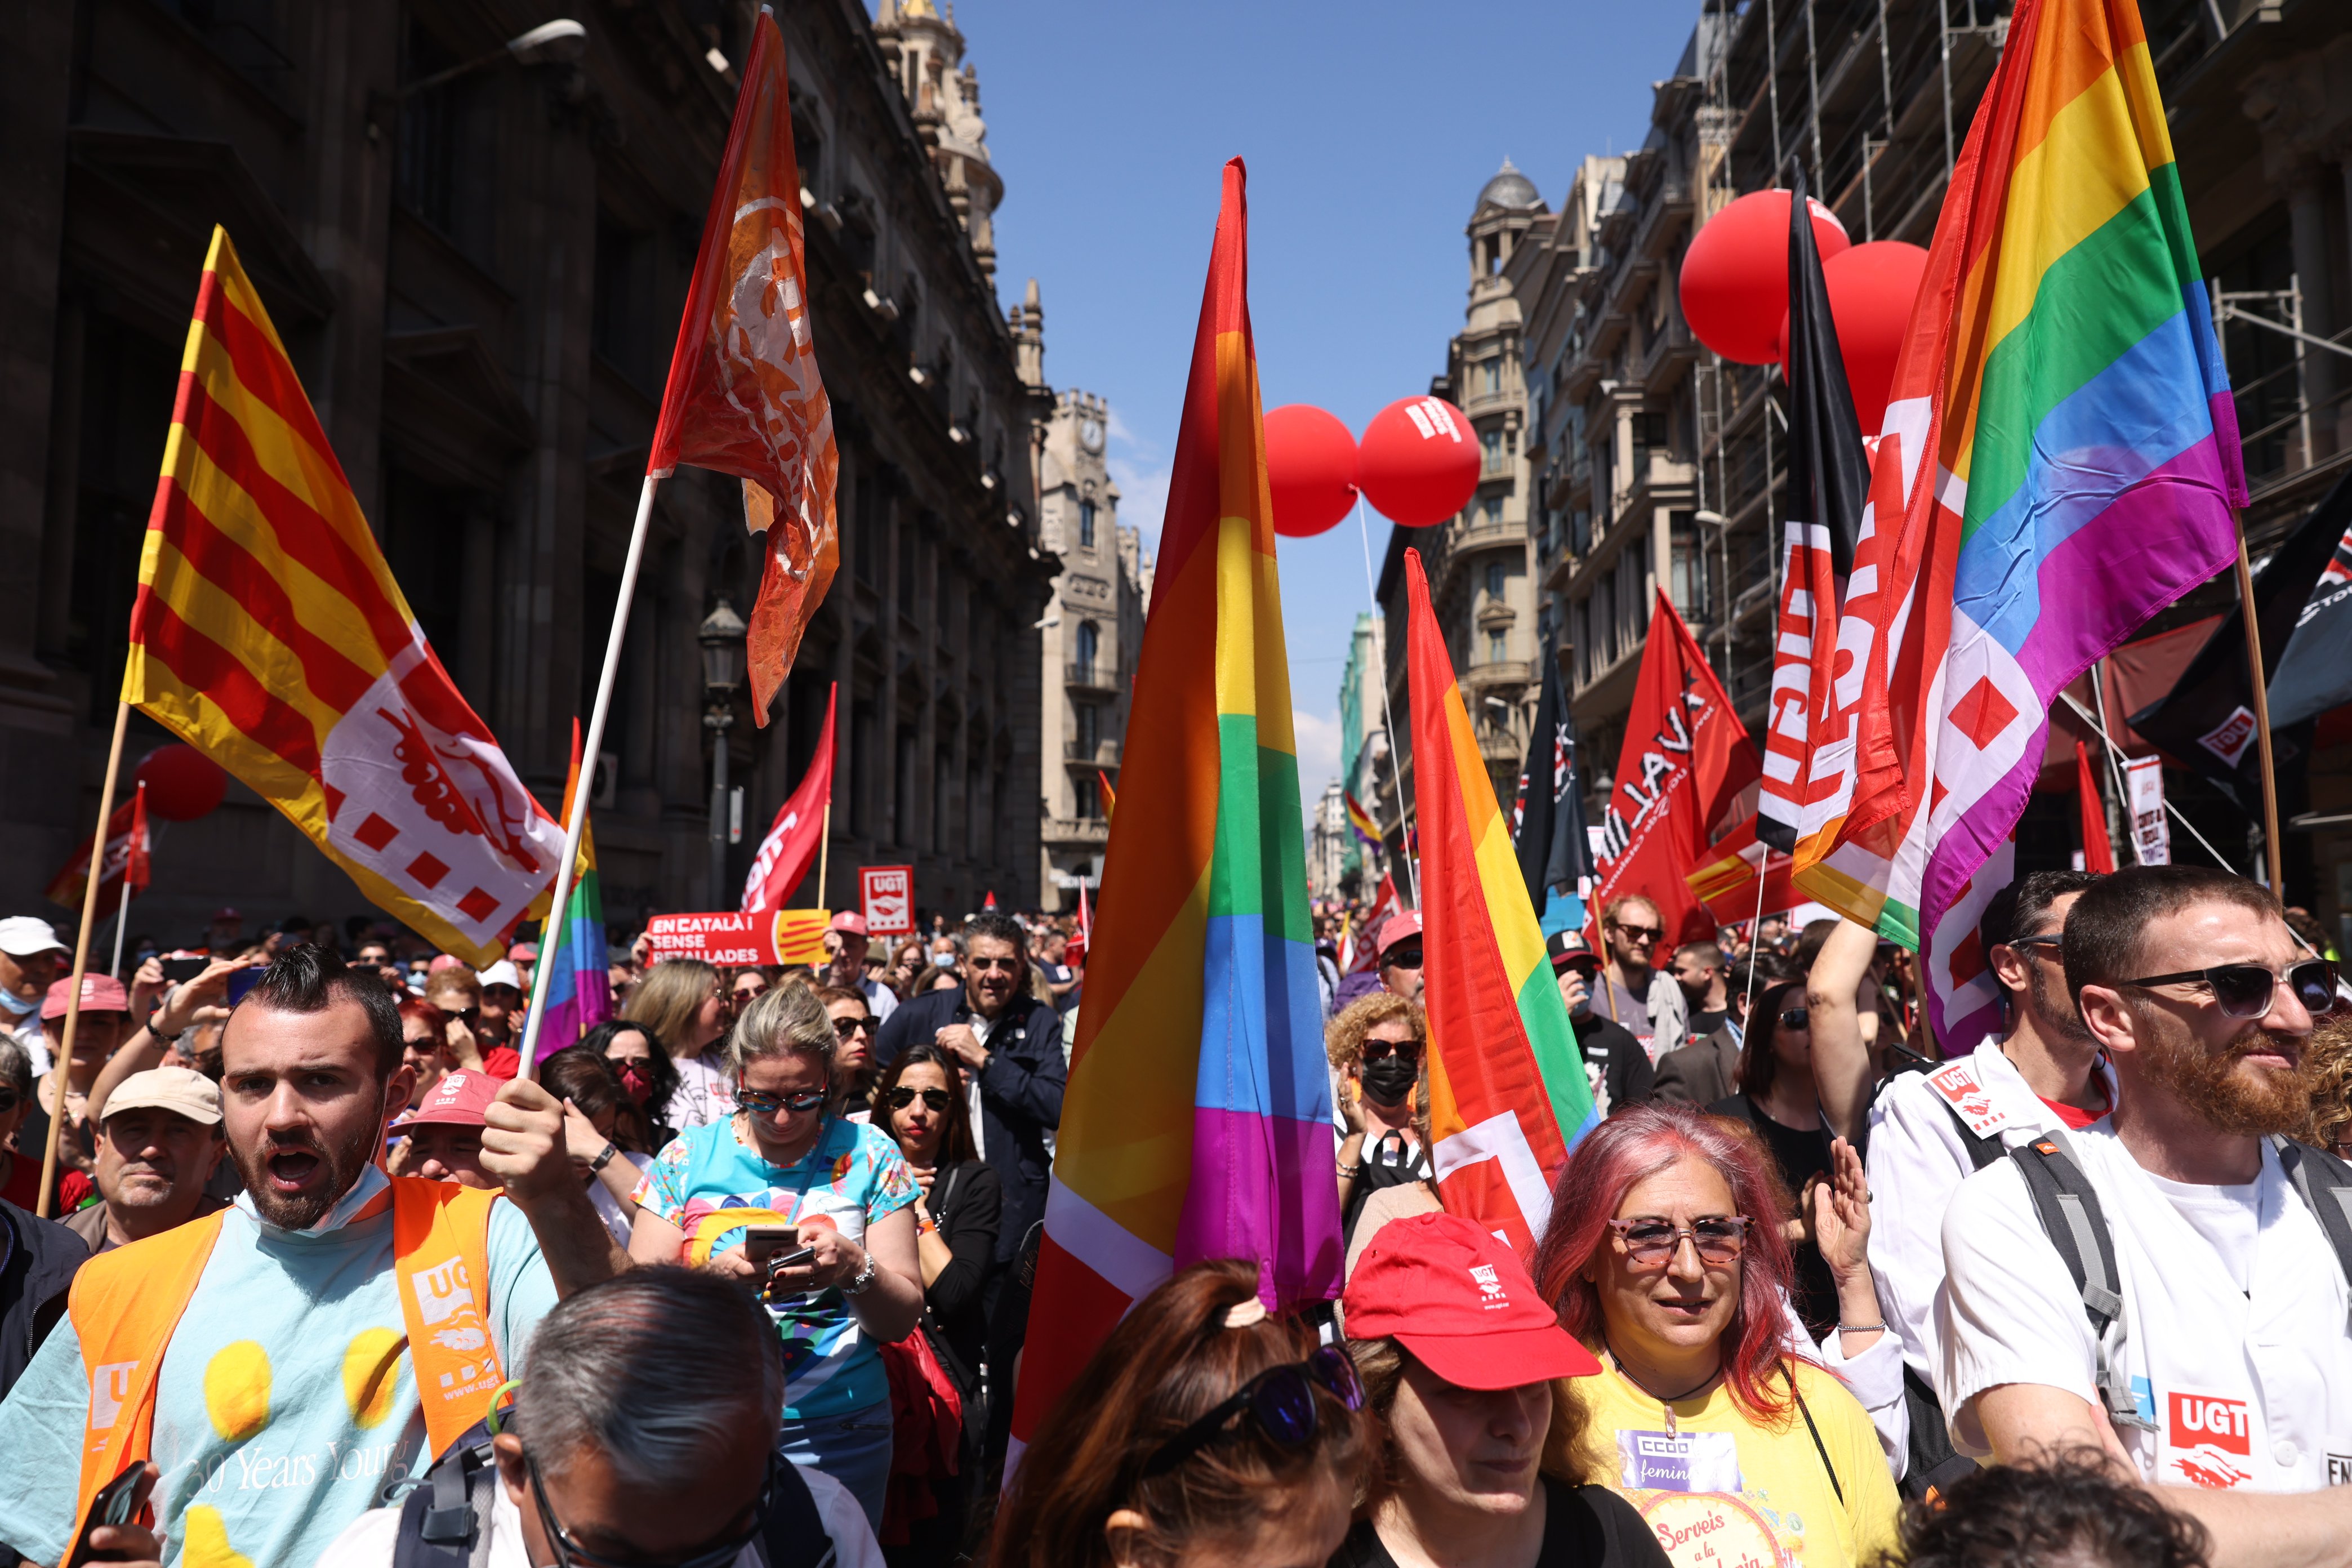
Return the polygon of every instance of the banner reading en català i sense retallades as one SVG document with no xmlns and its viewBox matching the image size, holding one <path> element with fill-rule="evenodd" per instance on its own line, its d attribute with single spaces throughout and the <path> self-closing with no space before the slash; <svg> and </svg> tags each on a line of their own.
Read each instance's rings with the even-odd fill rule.
<svg viewBox="0 0 2352 1568">
<path fill-rule="evenodd" d="M 750 912 L 720 911 L 652 916 L 646 924 L 652 962 L 695 958 L 716 965 L 819 964 L 827 961 L 822 940 L 831 918 L 829 910 L 803 909 Z"/>
</svg>

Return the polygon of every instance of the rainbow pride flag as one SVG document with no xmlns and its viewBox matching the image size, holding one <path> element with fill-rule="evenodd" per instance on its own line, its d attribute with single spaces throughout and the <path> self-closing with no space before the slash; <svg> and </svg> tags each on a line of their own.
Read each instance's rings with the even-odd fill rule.
<svg viewBox="0 0 2352 1568">
<path fill-rule="evenodd" d="M 1811 895 L 1927 955 L 1931 1011 L 1946 1048 L 1973 1045 L 1979 1016 L 1954 1013 L 1960 970 L 1979 962 L 1958 924 L 1939 942 L 1944 914 L 2018 822 L 2044 752 L 2048 707 L 2055 693 L 2159 610 L 2235 560 L 2233 509 L 2246 500 L 2239 435 L 2146 40 L 2133 0 L 2021 0 L 1945 202 L 1886 410 L 1838 642 L 1854 659 L 1836 686 L 1838 708 L 1809 760 L 1814 799 L 1801 827 L 1795 879 Z"/>
<path fill-rule="evenodd" d="M 1337 1295 L 1341 1260 L 1330 1103 L 1307 889 L 1300 801 L 1256 371 L 1248 310 L 1244 164 L 1229 162 L 1176 448 L 1150 615 L 1137 667 L 1121 805 L 1112 820 L 1080 1019 L 1064 1103 L 1013 1429 L 1024 1440 L 1129 1305 L 1178 1268 L 1209 1258 L 1255 1259 L 1264 1299 L 1276 1310 Z"/>
<path fill-rule="evenodd" d="M 612 1017 L 609 960 L 592 832 L 583 822 L 576 880 L 567 903 L 565 921 L 552 942 L 542 940 L 538 963 L 550 966 L 544 1019 L 538 1037 L 533 1068 L 554 1052 L 578 1042 L 588 1030 Z M 568 822 L 575 792 L 582 786 L 582 742 L 579 723 L 575 717 L 561 820 Z"/>
<path fill-rule="evenodd" d="M 1383 842 L 1377 822 L 1351 793 L 1343 791 L 1345 806 L 1349 826 L 1360 841 L 1367 847 L 1381 848 Z"/>
<path fill-rule="evenodd" d="M 1409 616 L 1407 654 L 1416 810 L 1423 833 L 1421 880 L 1426 1006 L 1430 1034 L 1430 1131 L 1440 1194 L 1447 1213 L 1467 1215 L 1530 1258 L 1548 1221 L 1552 1184 L 1574 1143 L 1599 1121 L 1592 1094 L 1514 846 L 1509 821 L 1500 809 L 1433 612 L 1419 551 L 1404 555 Z"/>
</svg>

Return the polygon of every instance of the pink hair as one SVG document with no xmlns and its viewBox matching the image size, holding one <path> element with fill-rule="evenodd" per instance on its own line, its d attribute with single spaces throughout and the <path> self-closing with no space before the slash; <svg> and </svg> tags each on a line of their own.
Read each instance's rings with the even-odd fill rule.
<svg viewBox="0 0 2352 1568">
<path fill-rule="evenodd" d="M 1601 1345 L 1606 1332 L 1598 1288 L 1583 1272 L 1612 1237 L 1607 1226 L 1633 1186 L 1685 1159 L 1696 1159 L 1722 1174 L 1730 1189 L 1735 1211 L 1753 1220 L 1738 1265 L 1740 1295 L 1724 1335 L 1723 1374 L 1736 1402 L 1759 1415 L 1781 1417 L 1790 1406 L 1787 1379 L 1774 1376 L 1784 1357 L 1782 1300 L 1793 1276 L 1790 1257 L 1780 1226 L 1788 1216 L 1759 1143 L 1738 1124 L 1684 1104 L 1653 1102 L 1624 1108 L 1603 1121 L 1578 1144 L 1554 1186 L 1550 1222 L 1537 1251 L 1531 1271 L 1543 1295 L 1555 1302 L 1562 1325 L 1588 1345 Z"/>
</svg>

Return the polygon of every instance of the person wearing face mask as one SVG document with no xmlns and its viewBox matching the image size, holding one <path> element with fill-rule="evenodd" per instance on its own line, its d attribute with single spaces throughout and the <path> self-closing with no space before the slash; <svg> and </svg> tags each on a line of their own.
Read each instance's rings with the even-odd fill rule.
<svg viewBox="0 0 2352 1568">
<path fill-rule="evenodd" d="M 656 1154 L 676 1136 L 676 1131 L 657 1119 L 659 1108 L 667 1104 L 677 1087 L 677 1070 L 657 1035 L 643 1023 L 615 1020 L 597 1025 L 585 1033 L 577 1047 L 605 1058 L 611 1064 L 628 1100 L 616 1119 L 614 1138 L 628 1152 Z"/>
<path fill-rule="evenodd" d="M 1652 1098 L 1656 1068 L 1628 1029 L 1596 1013 L 1591 1001 L 1601 962 L 1579 929 L 1555 932 L 1547 942 L 1548 952 L 1561 996 L 1569 1010 L 1577 1043 L 1595 1099 L 1597 1113 L 1604 1117 L 1617 1107 L 1643 1102 Z"/>
<path fill-rule="evenodd" d="M 1391 993 L 1377 993 L 1349 1005 L 1327 1027 L 1327 1054 L 1337 1076 L 1336 1097 L 1344 1131 L 1336 1158 L 1344 1237 L 1351 1240 L 1373 1195 L 1391 1187 L 1427 1186 L 1433 1179 L 1425 1136 L 1416 1124 L 1416 1089 L 1427 1043 L 1426 1016 L 1418 1005 Z"/>
</svg>

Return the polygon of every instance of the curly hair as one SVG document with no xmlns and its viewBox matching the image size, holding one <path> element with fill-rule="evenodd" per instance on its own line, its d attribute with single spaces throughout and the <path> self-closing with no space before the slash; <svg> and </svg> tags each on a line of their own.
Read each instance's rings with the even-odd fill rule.
<svg viewBox="0 0 2352 1568">
<path fill-rule="evenodd" d="M 2352 1012 L 2340 1007 L 2317 1018 L 2305 1047 L 2304 1067 L 2312 1085 L 2310 1124 L 2299 1140 L 2333 1154 L 2339 1143 L 2352 1142 Z"/>
<path fill-rule="evenodd" d="M 1603 1344 L 1606 1327 L 1599 1288 L 1584 1272 L 1612 1238 L 1607 1224 L 1633 1186 L 1685 1160 L 1696 1160 L 1717 1172 L 1730 1189 L 1734 1211 L 1753 1220 L 1738 1260 L 1738 1300 L 1721 1338 L 1725 1384 L 1738 1405 L 1760 1417 L 1786 1420 L 1792 1406 L 1783 1360 L 1781 1301 L 1791 1287 L 1792 1263 L 1781 1226 L 1790 1214 L 1762 1143 L 1735 1123 L 1689 1105 L 1653 1102 L 1622 1108 L 1580 1141 L 1554 1185 L 1550 1221 L 1529 1269 L 1545 1297 L 1556 1305 L 1561 1325 L 1589 1347 Z"/>
<path fill-rule="evenodd" d="M 2207 1568 L 2211 1537 L 2196 1519 L 2170 1509 L 2095 1447 L 2081 1445 L 2048 1452 L 2029 1465 L 1980 1468 L 1966 1475 L 1934 1501 L 1907 1504 L 1900 1523 L 1901 1547 L 1882 1554 L 1873 1568 L 2036 1568 L 2053 1563 L 2081 1564 L 2084 1568 Z"/>
<path fill-rule="evenodd" d="M 1333 1068 L 1344 1068 L 1361 1060 L 1361 1041 L 1371 1027 L 1402 1017 L 1412 1025 L 1415 1043 L 1425 1049 L 1428 1037 L 1425 1010 L 1418 1004 L 1383 990 L 1362 996 L 1332 1017 L 1326 1029 L 1327 1056 Z"/>
<path fill-rule="evenodd" d="M 1373 1449 L 1366 1467 L 1356 1512 L 1361 1518 L 1397 1485 L 1397 1453 L 1389 1431 L 1390 1417 L 1411 1353 L 1392 1338 L 1347 1340 L 1346 1344 L 1366 1391 L 1365 1409 L 1373 1418 L 1370 1436 Z M 1542 1446 L 1538 1473 L 1571 1486 L 1605 1480 L 1585 1446 L 1591 1414 L 1570 1378 L 1551 1379 L 1551 1418 Z"/>
</svg>

